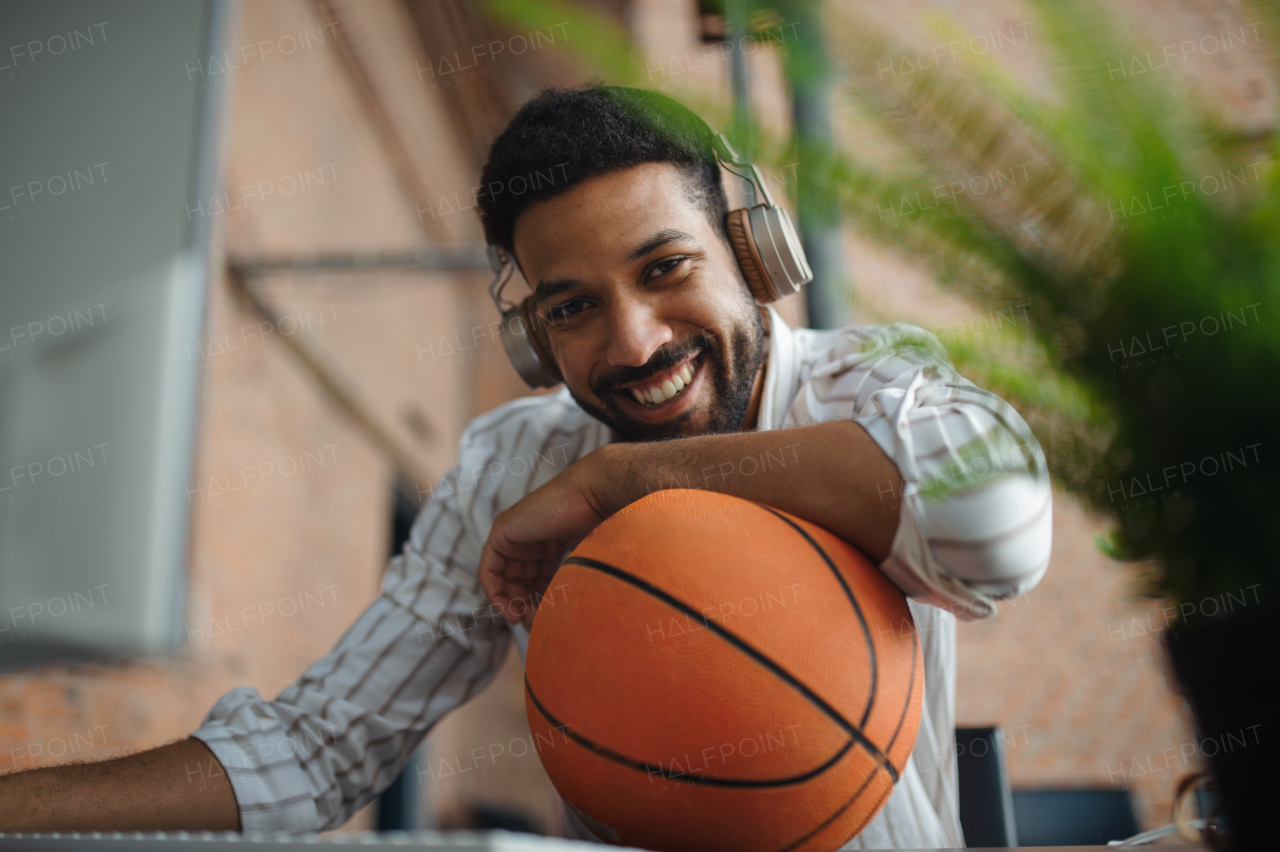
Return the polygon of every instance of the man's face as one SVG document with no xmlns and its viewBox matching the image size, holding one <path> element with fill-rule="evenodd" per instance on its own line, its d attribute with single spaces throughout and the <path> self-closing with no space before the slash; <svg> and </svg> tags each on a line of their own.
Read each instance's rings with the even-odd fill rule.
<svg viewBox="0 0 1280 852">
<path fill-rule="evenodd" d="M 651 162 L 587 180 L 558 197 L 532 205 L 515 220 L 514 243 L 516 257 L 535 294 L 537 312 L 550 322 L 549 342 L 568 389 L 578 404 L 628 442 L 740 430 L 759 386 L 764 347 L 763 323 L 728 247 L 703 210 L 690 199 L 685 177 L 673 164 Z"/>
</svg>

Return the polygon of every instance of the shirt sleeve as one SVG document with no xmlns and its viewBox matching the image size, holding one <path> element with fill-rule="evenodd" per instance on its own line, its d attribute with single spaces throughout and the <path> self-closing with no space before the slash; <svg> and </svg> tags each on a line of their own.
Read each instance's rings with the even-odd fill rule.
<svg viewBox="0 0 1280 852">
<path fill-rule="evenodd" d="M 432 495 L 417 519 L 403 552 L 390 561 L 381 593 L 332 649 L 273 701 L 264 700 L 255 689 L 239 688 L 221 697 L 194 735 L 212 750 L 227 773 L 237 799 L 243 830 L 313 832 L 338 827 L 390 785 L 435 722 L 491 682 L 505 656 L 512 636 L 504 620 L 495 617 L 475 575 L 481 544 L 466 528 L 456 491 L 444 496 Z M 457 480 L 457 468 L 446 479 Z"/>
<path fill-rule="evenodd" d="M 997 601 L 1018 596 L 1037 584 L 1048 566 L 1052 536 L 1052 493 L 1044 455 L 1027 424 L 1008 403 L 957 375 L 936 337 L 914 326 L 896 324 L 842 330 L 832 338 L 830 350 L 805 380 L 788 416 L 788 423 L 817 422 L 841 417 L 859 422 L 897 467 L 904 481 L 901 495 L 882 494 L 899 501 L 899 524 L 890 554 L 879 567 L 906 595 L 948 610 L 964 621 L 994 616 Z"/>
</svg>

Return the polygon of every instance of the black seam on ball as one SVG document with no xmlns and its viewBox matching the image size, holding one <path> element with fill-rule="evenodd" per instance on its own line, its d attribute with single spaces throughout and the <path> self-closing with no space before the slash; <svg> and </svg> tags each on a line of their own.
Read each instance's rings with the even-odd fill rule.
<svg viewBox="0 0 1280 852">
<path fill-rule="evenodd" d="M 867 738 L 859 726 L 855 725 L 788 671 L 739 637 L 720 625 L 710 620 L 687 604 L 659 588 L 614 566 L 586 557 L 570 556 L 564 564 L 572 564 L 596 570 L 621 580 L 659 599 L 689 616 L 700 620 L 707 629 L 759 663 L 800 693 L 839 726 L 878 763 L 889 773 L 895 784 L 898 779 L 898 772 L 884 752 Z"/>
</svg>

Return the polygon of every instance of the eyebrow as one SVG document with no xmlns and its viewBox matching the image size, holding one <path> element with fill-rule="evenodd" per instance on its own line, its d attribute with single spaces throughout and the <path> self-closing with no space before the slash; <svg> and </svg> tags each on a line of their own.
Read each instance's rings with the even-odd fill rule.
<svg viewBox="0 0 1280 852">
<path fill-rule="evenodd" d="M 646 240 L 629 254 L 627 261 L 637 260 L 671 243 L 684 241 L 699 244 L 697 239 L 688 233 L 675 229 L 668 228 L 659 231 Z M 534 290 L 533 296 L 535 304 L 581 285 L 580 279 L 562 279 L 540 280 Z"/>
<path fill-rule="evenodd" d="M 697 239 L 690 234 L 674 229 L 667 228 L 659 231 L 639 246 L 629 255 L 628 260 L 637 260 L 673 242 L 684 241 L 698 243 Z"/>
<path fill-rule="evenodd" d="M 577 279 L 554 279 L 552 280 L 540 280 L 534 290 L 533 297 L 535 304 L 571 289 L 580 285 L 581 281 Z"/>
</svg>

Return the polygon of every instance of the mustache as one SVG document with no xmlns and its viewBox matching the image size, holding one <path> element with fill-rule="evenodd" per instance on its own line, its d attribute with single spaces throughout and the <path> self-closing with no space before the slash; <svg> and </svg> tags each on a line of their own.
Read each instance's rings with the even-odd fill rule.
<svg viewBox="0 0 1280 852">
<path fill-rule="evenodd" d="M 715 344 L 711 337 L 704 333 L 695 335 L 678 344 L 671 344 L 656 351 L 644 365 L 637 367 L 619 367 L 597 378 L 592 388 L 596 395 L 602 398 L 608 393 L 626 384 L 646 379 L 671 369 L 695 351 L 701 349 L 707 352 L 714 352 Z"/>
</svg>

